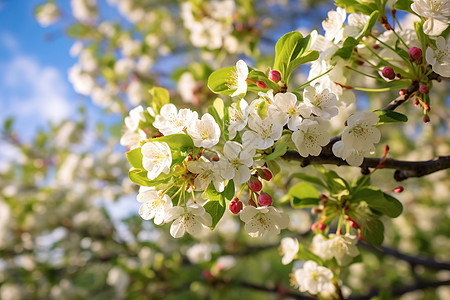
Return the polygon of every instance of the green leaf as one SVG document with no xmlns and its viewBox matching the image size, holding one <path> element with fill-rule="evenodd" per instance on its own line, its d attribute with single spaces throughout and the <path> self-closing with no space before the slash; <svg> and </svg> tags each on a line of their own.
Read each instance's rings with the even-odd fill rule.
<svg viewBox="0 0 450 300">
<path fill-rule="evenodd" d="M 149 90 L 150 95 L 152 96 L 151 105 L 153 109 L 156 114 L 159 114 L 160 110 L 164 105 L 169 103 L 170 102 L 170 98 L 169 91 L 164 88 L 158 87 L 154 87 Z"/>
<path fill-rule="evenodd" d="M 270 160 L 266 162 L 267 166 L 274 176 L 278 174 L 280 171 L 281 170 L 279 164 L 274 160 Z"/>
<path fill-rule="evenodd" d="M 371 181 L 370 179 L 370 175 L 364 175 L 360 177 L 359 177 L 353 186 L 353 190 L 351 191 L 355 192 L 362 188 L 369 186 Z"/>
<path fill-rule="evenodd" d="M 365 36 L 371 33 L 372 28 L 373 28 L 377 21 L 380 15 L 380 12 L 377 10 L 371 13 L 368 21 L 363 30 L 361 35 L 359 36 L 358 41 L 359 41 Z"/>
<path fill-rule="evenodd" d="M 282 80 L 287 83 L 291 74 L 296 67 L 307 62 L 315 60 L 319 57 L 319 53 L 316 51 L 308 51 L 311 43 L 311 36 L 303 37 L 298 31 L 294 31 L 286 34 L 281 37 L 276 44 L 275 50 L 276 54 L 275 58 L 274 69 L 279 71 L 282 75 Z"/>
<path fill-rule="evenodd" d="M 326 171 L 322 173 L 322 176 L 324 180 L 329 188 L 330 192 L 334 194 L 337 194 L 344 190 L 348 190 L 349 186 L 347 182 L 334 171 Z"/>
<path fill-rule="evenodd" d="M 188 149 L 194 147 L 193 141 L 191 137 L 185 134 L 176 134 L 164 136 L 148 140 L 154 142 L 166 142 L 172 150 L 179 151 L 183 149 Z"/>
<path fill-rule="evenodd" d="M 378 115 L 379 119 L 377 125 L 388 123 L 390 123 L 407 122 L 408 120 L 407 116 L 403 114 L 394 111 L 386 110 L 375 110 L 374 113 Z"/>
<path fill-rule="evenodd" d="M 415 31 L 419 41 L 420 41 L 422 47 L 420 48 L 425 49 L 426 49 L 430 42 L 428 35 L 426 35 L 423 31 L 423 22 L 416 22 L 414 23 L 415 29 Z"/>
<path fill-rule="evenodd" d="M 133 168 L 144 169 L 143 166 L 142 162 L 143 156 L 141 150 L 141 148 L 139 147 L 125 153 L 130 164 Z"/>
<path fill-rule="evenodd" d="M 160 184 L 168 182 L 170 180 L 170 176 L 165 174 L 162 174 L 159 176 L 154 180 L 152 180 L 148 179 L 147 174 L 149 172 L 145 171 L 147 170 L 134 168 L 130 170 L 128 174 L 131 181 L 139 185 L 144 186 L 156 186 Z"/>
<path fill-rule="evenodd" d="M 7 132 L 11 131 L 13 123 L 14 123 L 14 118 L 12 117 L 10 117 L 6 119 L 4 125 L 4 130 Z"/>
<path fill-rule="evenodd" d="M 411 0 L 397 0 L 394 5 L 394 9 L 399 10 L 406 11 L 412 13 L 411 4 L 414 2 Z"/>
<path fill-rule="evenodd" d="M 221 204 L 225 206 L 225 199 L 223 193 L 221 193 L 217 192 L 213 184 L 211 183 L 205 191 L 204 190 L 203 197 L 211 201 L 217 201 L 221 203 Z"/>
<path fill-rule="evenodd" d="M 354 49 L 359 43 L 359 41 L 352 37 L 347 37 L 344 42 L 342 48 L 338 49 L 333 56 L 334 57 L 341 57 L 344 59 L 349 59 Z"/>
<path fill-rule="evenodd" d="M 318 205 L 320 201 L 319 197 L 319 193 L 317 189 L 312 185 L 306 182 L 300 182 L 289 189 L 288 195 L 292 196 L 291 203 L 292 207 L 297 208 L 302 208 L 314 206 Z"/>
<path fill-rule="evenodd" d="M 70 37 L 78 39 L 78 38 L 82 39 L 87 37 L 91 35 L 92 33 L 93 32 L 91 27 L 87 25 L 80 23 L 76 23 L 67 28 L 67 35 Z"/>
<path fill-rule="evenodd" d="M 376 1 L 370 0 L 366 1 L 348 0 L 335 0 L 335 5 L 341 7 L 345 8 L 347 13 L 362 13 L 366 15 L 370 15 L 373 11 L 377 10 L 378 8 L 375 2 Z"/>
<path fill-rule="evenodd" d="M 370 208 L 392 218 L 398 217 L 402 212 L 403 208 L 401 203 L 398 200 L 391 196 L 382 192 L 381 190 L 373 187 L 367 187 L 360 190 L 352 195 L 352 202 L 357 201 L 355 202 L 365 201 Z"/>
<path fill-rule="evenodd" d="M 222 68 L 213 72 L 209 77 L 208 80 L 208 86 L 212 92 L 217 93 L 215 94 L 229 95 L 233 94 L 233 92 L 237 89 L 230 89 L 229 86 L 229 78 L 233 77 L 233 73 L 236 73 L 236 67 L 225 67 L 227 68 Z"/>
<path fill-rule="evenodd" d="M 206 212 L 210 214 L 212 218 L 212 222 L 211 229 L 214 229 L 215 227 L 222 217 L 225 211 L 225 205 L 223 205 L 218 201 L 212 201 L 210 200 L 203 206 L 206 211 Z"/>
<path fill-rule="evenodd" d="M 375 247 L 379 247 L 382 243 L 384 238 L 384 225 L 379 219 L 371 217 L 371 218 L 364 219 L 359 223 L 361 227 L 361 233 L 365 241 Z"/>
<path fill-rule="evenodd" d="M 208 107 L 208 113 L 209 113 L 213 116 L 215 120 L 218 124 L 220 128 L 221 132 L 224 132 L 224 112 L 225 114 L 224 108 L 224 104 L 222 99 L 218 98 L 213 102 L 213 105 Z"/>
<path fill-rule="evenodd" d="M 287 144 L 285 143 L 276 143 L 274 151 L 270 154 L 264 157 L 265 160 L 272 160 L 277 158 L 285 154 L 287 150 Z"/>
<path fill-rule="evenodd" d="M 263 120 L 267 117 L 268 112 L 268 108 L 269 106 L 266 101 L 261 101 L 261 102 L 257 107 L 257 113 L 259 117 Z"/>
<path fill-rule="evenodd" d="M 318 185 L 322 187 L 327 188 L 327 187 L 318 177 L 310 175 L 303 173 L 296 173 L 292 175 L 292 177 L 301 179 L 302 180 Z"/>
<path fill-rule="evenodd" d="M 224 198 L 230 201 L 234 198 L 235 192 L 235 187 L 234 182 L 233 180 L 229 180 L 228 184 L 225 187 L 223 194 Z"/>
</svg>

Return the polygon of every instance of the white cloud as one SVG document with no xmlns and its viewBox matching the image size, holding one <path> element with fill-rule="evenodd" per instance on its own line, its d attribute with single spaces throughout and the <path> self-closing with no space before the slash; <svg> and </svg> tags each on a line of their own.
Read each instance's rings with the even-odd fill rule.
<svg viewBox="0 0 450 300">
<path fill-rule="evenodd" d="M 19 48 L 19 44 L 18 42 L 10 32 L 4 31 L 0 33 L 0 42 L 2 47 L 11 52 L 17 52 Z M 0 12 L 2 7 L 2 5 L 1 1 L 0 4 Z"/>
<path fill-rule="evenodd" d="M 31 57 L 23 55 L 16 55 L 8 62 L 4 68 L 3 83 L 5 92 L 3 95 L 4 108 L 8 115 L 14 115 L 19 119 L 28 119 L 34 125 L 40 125 L 49 122 L 58 123 L 69 117 L 74 110 L 74 106 L 69 101 L 69 87 L 60 71 L 53 67 L 40 65 L 39 62 Z"/>
</svg>

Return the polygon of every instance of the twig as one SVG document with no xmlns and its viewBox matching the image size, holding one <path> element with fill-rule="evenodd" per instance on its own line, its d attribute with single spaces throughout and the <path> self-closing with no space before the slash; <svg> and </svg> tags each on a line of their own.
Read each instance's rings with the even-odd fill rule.
<svg viewBox="0 0 450 300">
<path fill-rule="evenodd" d="M 444 270 L 450 270 L 450 262 L 439 262 L 431 258 L 425 258 L 412 256 L 402 253 L 397 250 L 382 246 L 376 248 L 364 242 L 359 242 L 359 245 L 371 251 L 381 254 L 386 254 L 407 262 L 414 266 L 417 265 L 421 265 L 431 269 Z"/>
<path fill-rule="evenodd" d="M 450 168 L 450 156 L 440 156 L 427 161 L 404 161 L 392 159 L 386 159 L 384 168 L 391 169 L 395 169 L 394 178 L 397 181 L 401 181 L 411 177 L 420 177 L 442 170 Z M 314 156 L 302 157 L 297 151 L 289 151 L 281 157 L 287 160 L 299 161 L 302 167 L 305 167 L 309 165 L 322 164 L 327 164 L 341 166 L 348 166 L 348 163 L 344 160 L 333 155 L 327 155 L 322 153 L 318 156 Z M 358 167 L 365 168 L 374 168 L 378 166 L 381 160 L 380 158 L 364 158 L 363 164 Z"/>
<path fill-rule="evenodd" d="M 408 100 L 419 88 L 419 83 L 415 81 L 405 90 L 405 94 L 403 95 L 401 95 L 395 99 L 393 101 L 383 108 L 381 109 L 384 110 L 394 110 L 399 106 Z"/>
</svg>

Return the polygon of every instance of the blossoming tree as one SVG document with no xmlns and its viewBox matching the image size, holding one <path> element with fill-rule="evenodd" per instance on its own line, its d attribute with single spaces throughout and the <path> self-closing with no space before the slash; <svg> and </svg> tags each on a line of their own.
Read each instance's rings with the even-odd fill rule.
<svg viewBox="0 0 450 300">
<path fill-rule="evenodd" d="M 448 111 L 446 107 L 450 58 L 448 35 L 450 1 L 356 1 L 338 0 L 321 25 L 324 33 L 291 31 L 282 35 L 269 51 L 259 50 L 258 43 L 263 41 L 264 21 L 255 15 L 263 8 L 250 1 L 189 1 L 181 3 L 168 1 L 154 10 L 150 9 L 151 1 L 112 1 L 135 27 L 131 31 L 107 22 L 98 22 L 96 0 L 71 1 L 74 17 L 79 21 L 69 28 L 69 34 L 81 40 L 72 49 L 81 61 L 68 72 L 76 90 L 112 112 L 126 114 L 120 143 L 127 148 L 126 157 L 130 166 L 127 179 L 140 186 L 137 195 L 141 220 L 127 223 L 134 239 L 128 241 L 111 238 L 115 230 L 105 231 L 100 235 L 118 248 L 108 256 L 98 256 L 108 262 L 107 282 L 116 289 L 118 297 L 162 297 L 179 292 L 189 286 L 189 294 L 195 297 L 238 297 L 230 287 L 255 291 L 248 297 L 259 297 L 263 291 L 298 299 L 364 299 L 400 296 L 410 291 L 433 289 L 422 297 L 439 297 L 448 292 L 448 252 L 432 247 L 431 234 L 439 235 L 444 249 L 449 245 L 448 226 L 438 227 L 438 219 L 448 224 L 448 211 L 442 197 L 448 200 L 449 169 Z M 178 84 L 176 93 L 170 83 L 164 89 L 157 63 L 184 43 L 192 46 L 192 63 L 173 71 Z M 37 9 L 37 20 L 46 27 L 61 14 L 52 0 Z M 174 10 L 179 12 L 190 41 L 185 40 L 176 29 L 180 24 L 168 18 Z M 146 232 L 158 232 L 158 238 L 147 240 L 140 238 Z M 278 246 L 283 258 L 263 253 Z M 84 249 L 91 249 L 90 243 L 81 240 Z M 385 242 L 410 254 L 384 246 Z M 292 289 L 285 284 L 290 272 Z M 104 228 L 116 228 L 108 219 Z M 70 222 L 63 225 L 66 230 L 72 229 Z M 281 8 L 267 6 L 271 12 Z"/>
</svg>

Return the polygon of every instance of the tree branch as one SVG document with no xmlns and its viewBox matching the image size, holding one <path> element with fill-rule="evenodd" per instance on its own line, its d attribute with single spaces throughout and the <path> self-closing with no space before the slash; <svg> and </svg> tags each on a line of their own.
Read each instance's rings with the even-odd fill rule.
<svg viewBox="0 0 450 300">
<path fill-rule="evenodd" d="M 394 249 L 391 249 L 387 247 L 381 246 L 378 249 L 364 242 L 359 242 L 359 246 L 360 245 L 365 248 L 376 253 L 389 255 L 399 259 L 407 262 L 414 266 L 417 265 L 421 265 L 431 269 L 444 270 L 450 270 L 450 262 L 439 262 L 431 258 L 424 258 L 407 255 L 398 251 Z"/>
<path fill-rule="evenodd" d="M 445 280 L 443 281 L 417 281 L 410 285 L 397 288 L 390 291 L 391 296 L 400 296 L 409 292 L 419 290 L 423 290 L 431 288 L 435 288 L 446 285 L 450 285 L 450 280 Z M 380 291 L 373 288 L 367 295 L 353 296 L 349 297 L 348 300 L 369 300 L 378 295 L 379 295 Z"/>
<path fill-rule="evenodd" d="M 442 170 L 450 168 L 450 156 L 439 156 L 427 161 L 404 161 L 392 159 L 386 159 L 384 168 L 391 169 L 395 169 L 394 178 L 397 181 L 401 181 L 411 177 L 420 177 Z M 297 151 L 288 151 L 281 157 L 287 160 L 299 161 L 302 167 L 305 167 L 309 165 L 322 164 L 327 164 L 341 166 L 348 166 L 349 164 L 344 160 L 333 155 L 329 155 L 322 153 L 318 156 L 314 156 L 302 157 Z M 360 168 L 375 168 L 380 164 L 381 160 L 380 158 L 365 158 Z"/>
<path fill-rule="evenodd" d="M 408 100 L 419 88 L 419 83 L 416 81 L 415 81 L 405 90 L 405 94 L 399 96 L 386 106 L 383 108 L 381 109 L 384 110 L 394 110 L 399 106 Z"/>
</svg>

